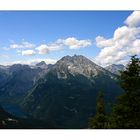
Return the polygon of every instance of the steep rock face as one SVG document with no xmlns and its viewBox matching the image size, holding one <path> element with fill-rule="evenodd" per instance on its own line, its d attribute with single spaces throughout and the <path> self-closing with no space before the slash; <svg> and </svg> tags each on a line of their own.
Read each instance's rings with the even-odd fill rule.
<svg viewBox="0 0 140 140">
<path fill-rule="evenodd" d="M 117 74 L 115 75 L 120 75 L 120 71 L 123 71 L 125 68 L 125 66 L 121 64 L 114 64 L 110 65 L 104 68 L 107 70 L 111 72 L 112 73 Z"/>
<path fill-rule="evenodd" d="M 56 128 L 87 128 L 88 120 L 95 112 L 96 96 L 101 89 L 105 94 L 105 98 L 107 109 L 107 111 L 110 103 L 115 101 L 116 96 L 118 96 L 122 91 L 121 89 L 115 81 L 117 77 L 111 73 L 99 66 L 94 63 L 83 56 L 76 56 L 76 55 L 72 57 L 68 56 L 64 57 L 55 64 L 49 71 L 44 78 L 39 80 L 32 90 L 27 95 L 22 103 L 24 110 L 34 117 L 40 119 L 51 122 L 55 125 Z"/>
</svg>

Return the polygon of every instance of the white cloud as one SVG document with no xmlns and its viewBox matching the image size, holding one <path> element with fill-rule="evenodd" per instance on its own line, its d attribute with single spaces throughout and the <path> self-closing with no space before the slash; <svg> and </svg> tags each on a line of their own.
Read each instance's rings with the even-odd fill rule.
<svg viewBox="0 0 140 140">
<path fill-rule="evenodd" d="M 58 51 L 62 49 L 62 45 L 60 44 L 61 45 L 57 44 L 59 45 L 55 44 L 51 44 L 49 45 L 43 44 L 41 45 L 35 49 L 39 51 L 39 54 L 47 54 L 53 51 Z"/>
<path fill-rule="evenodd" d="M 22 56 L 31 56 L 35 55 L 36 52 L 33 50 L 25 50 L 21 52 L 22 54 Z"/>
<path fill-rule="evenodd" d="M 140 25 L 140 11 L 135 11 L 129 16 L 128 17 L 125 21 L 125 22 L 128 26 L 133 27 Z"/>
<path fill-rule="evenodd" d="M 128 26 L 124 26 L 117 28 L 114 32 L 114 34 L 112 38 L 107 39 L 101 36 L 97 36 L 95 40 L 96 40 L 96 46 L 100 48 L 101 48 L 101 50 L 99 54 L 97 55 L 95 59 L 98 64 L 104 66 L 109 65 L 115 63 L 119 63 L 126 62 L 125 59 L 128 55 L 132 55 L 136 54 L 139 55 L 140 53 L 140 38 L 139 40 L 140 34 L 140 27 Z"/>
<path fill-rule="evenodd" d="M 67 47 L 70 49 L 78 49 L 86 47 L 93 45 L 92 44 L 91 40 L 79 40 L 73 37 L 70 37 L 66 39 L 59 39 L 52 43 L 48 44 L 42 44 L 38 47 L 35 49 L 39 51 L 39 54 L 47 54 L 54 51 L 59 51 L 65 49 Z"/>
<path fill-rule="evenodd" d="M 48 52 L 57 51 L 64 49 L 63 45 L 61 44 L 56 44 L 58 43 L 54 44 L 56 43 L 52 44 L 51 44 L 47 46 L 47 49 L 50 51 Z"/>
<path fill-rule="evenodd" d="M 128 49 L 127 47 L 127 51 L 129 55 L 133 55 L 138 54 L 136 55 L 140 54 L 140 39 L 136 39 L 136 40 L 132 42 L 132 47 L 131 45 Z"/>
<path fill-rule="evenodd" d="M 140 39 L 136 39 L 133 43 L 134 48 L 135 47 L 139 47 L 140 49 Z"/>
<path fill-rule="evenodd" d="M 47 45 L 45 44 L 43 44 L 41 45 L 35 49 L 39 51 L 39 54 L 48 54 L 49 52 L 48 48 L 47 50 Z"/>
<path fill-rule="evenodd" d="M 119 28 L 115 30 L 114 34 L 114 38 L 112 39 L 116 40 L 120 40 L 118 39 L 123 40 L 121 39 L 131 41 L 135 39 L 140 32 L 140 28 L 139 27 L 135 27 L 121 26 L 123 27 L 119 27 Z"/>
<path fill-rule="evenodd" d="M 35 46 L 35 45 L 26 41 L 22 41 L 20 44 L 14 43 L 13 42 L 10 46 L 11 49 L 25 49 L 34 48 Z"/>
<path fill-rule="evenodd" d="M 112 46 L 113 44 L 113 40 L 112 39 L 108 39 L 108 40 L 101 36 L 97 36 L 96 39 L 96 43 L 97 47 L 102 48 L 109 46 Z"/>
<path fill-rule="evenodd" d="M 70 37 L 64 40 L 62 40 L 62 43 L 67 46 L 70 48 L 68 49 L 78 49 L 86 47 L 93 45 L 92 44 L 91 40 L 79 40 L 73 37 Z"/>
<path fill-rule="evenodd" d="M 66 39 L 59 39 L 53 43 L 47 44 L 42 44 L 38 47 L 35 49 L 39 51 L 39 54 L 47 54 L 54 51 L 59 51 L 65 49 L 67 47 L 70 49 L 79 49 L 83 47 L 87 47 L 91 45 L 93 43 L 89 40 L 77 40 L 77 39 L 73 37 L 70 37 Z"/>
<path fill-rule="evenodd" d="M 16 49 L 16 51 L 18 55 L 22 54 L 24 56 L 26 55 L 30 56 L 34 55 L 36 50 L 38 51 L 38 54 L 47 54 L 52 52 L 57 51 L 63 50 L 67 48 L 72 49 L 78 49 L 90 46 L 92 45 L 92 41 L 90 40 L 79 40 L 73 37 L 68 37 L 70 38 L 62 39 L 58 39 L 55 41 L 51 43 L 43 44 L 41 44 L 36 47 L 37 45 L 36 45 L 23 40 L 22 42 L 18 44 L 16 43 L 12 40 L 10 40 L 11 44 L 9 48 L 2 48 L 6 50 L 12 49 Z"/>
</svg>

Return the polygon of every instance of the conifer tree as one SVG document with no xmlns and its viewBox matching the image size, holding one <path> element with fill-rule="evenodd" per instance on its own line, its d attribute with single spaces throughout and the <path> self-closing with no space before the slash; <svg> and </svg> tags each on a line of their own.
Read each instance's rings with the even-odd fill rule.
<svg viewBox="0 0 140 140">
<path fill-rule="evenodd" d="M 122 71 L 121 74 L 120 80 L 121 80 L 120 84 L 124 91 L 123 95 L 120 96 L 116 105 L 114 105 L 113 110 L 111 117 L 111 122 L 110 127 L 113 128 L 140 128 L 140 59 L 135 56 L 133 56 L 132 55 L 131 60 L 126 69 L 127 70 Z"/>
<path fill-rule="evenodd" d="M 96 115 L 94 117 L 90 118 L 89 123 L 89 128 L 95 128 L 96 129 L 101 128 L 101 129 L 106 127 L 107 122 L 107 118 L 105 112 L 105 106 L 103 97 L 103 93 L 101 92 L 99 92 L 99 94 L 97 98 L 96 107 Z"/>
</svg>

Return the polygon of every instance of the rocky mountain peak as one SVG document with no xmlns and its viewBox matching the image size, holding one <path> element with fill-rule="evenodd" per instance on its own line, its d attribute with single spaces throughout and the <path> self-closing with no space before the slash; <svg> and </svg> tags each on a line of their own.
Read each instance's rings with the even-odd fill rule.
<svg viewBox="0 0 140 140">
<path fill-rule="evenodd" d="M 48 65 L 44 62 L 46 61 L 42 61 L 36 64 L 36 66 Z"/>
<path fill-rule="evenodd" d="M 121 64 L 114 64 L 110 65 L 104 68 L 109 71 L 110 71 L 110 72 L 115 74 L 120 75 L 120 71 L 124 70 L 125 68 L 125 66 Z"/>
<path fill-rule="evenodd" d="M 90 64 L 98 66 L 96 64 L 84 56 L 80 55 L 75 55 L 73 56 L 65 56 L 56 63 L 58 65 L 62 64 L 62 63 L 66 65 L 73 64 L 79 66 L 77 65 L 86 64 L 84 65 Z"/>
<path fill-rule="evenodd" d="M 48 65 L 44 62 L 46 61 L 42 61 L 38 63 L 34 66 L 37 67 L 44 69 L 47 69 L 48 67 Z"/>
<path fill-rule="evenodd" d="M 67 78 L 67 74 L 69 73 L 73 75 L 77 75 L 78 74 L 83 75 L 87 77 L 93 77 L 99 74 L 99 72 L 105 72 L 105 70 L 101 67 L 96 64 L 87 58 L 81 55 L 76 55 L 72 56 L 66 56 L 61 59 L 54 65 L 53 69 L 56 71 L 59 78 Z"/>
</svg>

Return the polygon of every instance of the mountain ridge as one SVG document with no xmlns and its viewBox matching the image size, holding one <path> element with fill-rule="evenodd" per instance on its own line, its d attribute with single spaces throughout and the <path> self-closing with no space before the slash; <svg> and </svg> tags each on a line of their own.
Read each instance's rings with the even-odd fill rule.
<svg viewBox="0 0 140 140">
<path fill-rule="evenodd" d="M 99 91 L 101 90 L 105 93 L 105 97 L 106 103 L 114 102 L 116 97 L 122 92 L 122 89 L 117 85 L 116 81 L 117 77 L 103 68 L 97 65 L 85 57 L 81 56 L 65 56 L 52 66 L 42 79 L 39 80 L 24 99 L 21 105 L 26 113 L 27 112 L 34 117 L 43 120 L 47 120 L 53 122 L 57 128 L 83 128 L 87 127 L 87 122 L 89 117 L 93 115 L 95 112 L 96 97 Z"/>
</svg>

